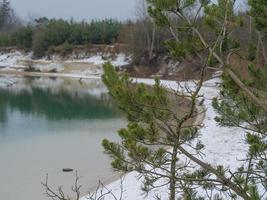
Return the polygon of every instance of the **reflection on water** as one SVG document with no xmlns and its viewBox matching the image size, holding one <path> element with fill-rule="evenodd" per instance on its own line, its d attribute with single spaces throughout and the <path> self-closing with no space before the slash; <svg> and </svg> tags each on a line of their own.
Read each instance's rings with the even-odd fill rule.
<svg viewBox="0 0 267 200">
<path fill-rule="evenodd" d="M 125 120 L 112 101 L 109 96 L 106 89 L 101 80 L 79 80 L 56 78 L 58 79 L 42 78 L 25 78 L 3 77 L 0 80 L 0 199 L 10 200 L 14 198 L 14 194 L 20 194 L 20 200 L 46 200 L 40 183 L 48 172 L 54 185 L 65 185 L 66 192 L 70 188 L 74 175 L 62 173 L 62 168 L 72 168 L 79 171 L 82 178 L 81 182 L 85 191 L 94 185 L 99 179 L 104 180 L 113 174 L 110 168 L 110 162 L 107 156 L 103 154 L 103 150 L 101 146 L 101 141 L 105 138 L 118 141 L 116 131 L 125 125 Z"/>
<path fill-rule="evenodd" d="M 118 114 L 117 110 L 113 106 L 107 93 L 104 93 L 97 97 L 87 93 L 73 95 L 63 90 L 55 94 L 51 90 L 35 87 L 34 85 L 30 85 L 30 91 L 23 89 L 18 92 L 14 92 L 12 88 L 6 89 L 0 89 L 0 121 L 3 122 L 7 120 L 7 112 L 18 111 L 22 113 L 30 115 L 34 115 L 45 116 L 46 119 L 50 120 L 73 119 L 103 119 L 116 117 Z"/>
<path fill-rule="evenodd" d="M 25 87 L 19 86 L 16 84 L 23 84 L 20 82 L 7 88 L 0 88 L 0 121 L 3 122 L 7 120 L 7 112 L 18 111 L 25 114 L 44 116 L 49 120 L 74 119 L 101 119 L 112 118 L 118 116 L 118 110 L 114 108 L 114 106 L 105 90 L 102 87 L 102 92 L 97 95 L 90 93 L 90 88 L 88 83 L 76 82 L 72 90 L 62 87 L 62 84 L 67 84 L 64 81 L 59 84 L 53 85 L 53 82 L 58 83 L 56 80 L 50 79 L 52 88 L 41 87 L 35 86 L 36 80 L 34 79 L 27 79 Z M 67 82 L 68 86 L 71 83 Z M 97 82 L 98 80 L 93 80 Z"/>
</svg>

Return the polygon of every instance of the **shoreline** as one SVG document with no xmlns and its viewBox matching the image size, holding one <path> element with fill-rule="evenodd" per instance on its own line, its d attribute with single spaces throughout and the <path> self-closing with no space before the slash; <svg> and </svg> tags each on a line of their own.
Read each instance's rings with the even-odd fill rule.
<svg viewBox="0 0 267 200">
<path fill-rule="evenodd" d="M 66 73 L 52 73 L 38 72 L 34 72 L 16 71 L 1 71 L 0 69 L 0 75 L 4 76 L 5 75 L 16 76 L 33 77 L 40 77 L 57 78 L 70 78 L 87 79 L 101 79 L 101 76 L 92 75 L 90 76 L 86 76 L 78 74 Z"/>
</svg>

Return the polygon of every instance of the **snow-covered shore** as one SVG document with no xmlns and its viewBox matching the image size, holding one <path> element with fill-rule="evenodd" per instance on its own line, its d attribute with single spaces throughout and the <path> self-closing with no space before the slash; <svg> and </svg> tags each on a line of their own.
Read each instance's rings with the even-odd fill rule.
<svg viewBox="0 0 267 200">
<path fill-rule="evenodd" d="M 0 73 L 10 72 L 21 72 L 30 71 L 46 73 L 55 73 L 71 74 L 77 76 L 101 76 L 103 73 L 102 65 L 106 62 L 111 62 L 115 67 L 119 67 L 124 66 L 129 64 L 131 57 L 123 53 L 119 53 L 114 55 L 102 53 L 93 54 L 80 56 L 77 59 L 71 56 L 66 59 L 60 58 L 62 57 L 55 56 L 50 59 L 46 58 L 38 59 L 32 59 L 32 53 L 26 53 L 18 51 L 14 51 L 7 53 L 0 53 Z"/>
<path fill-rule="evenodd" d="M 230 128 L 222 127 L 218 126 L 214 118 L 216 117 L 216 113 L 212 106 L 212 98 L 219 96 L 219 85 L 221 81 L 218 77 L 205 82 L 203 88 L 201 89 L 201 93 L 205 99 L 204 104 L 206 111 L 205 118 L 203 122 L 203 126 L 200 131 L 201 137 L 201 141 L 205 144 L 205 148 L 203 152 L 205 155 L 202 159 L 211 164 L 228 166 L 231 169 L 235 169 L 239 166 L 242 159 L 245 158 L 247 149 L 248 147 L 244 139 L 245 135 L 243 130 L 238 128 Z M 135 172 L 131 172 L 123 177 L 123 200 L 140 200 L 144 199 L 149 200 L 155 199 L 155 195 L 160 195 L 161 199 L 168 199 L 168 190 L 167 186 L 162 187 L 153 191 L 146 196 L 145 196 L 141 189 L 142 179 L 138 179 L 138 174 Z M 107 185 L 108 190 L 112 191 L 113 195 L 120 196 L 121 190 L 121 179 Z M 177 89 L 178 87 L 177 83 L 173 81 L 162 81 L 162 84 L 168 88 L 173 89 Z M 148 84 L 153 84 L 155 81 L 148 79 L 139 79 L 136 81 Z M 194 87 L 194 82 L 183 82 L 182 84 L 188 84 L 189 87 Z M 105 200 L 114 200 L 114 197 L 111 195 L 107 195 Z M 84 197 L 80 200 L 85 200 L 88 198 Z M 157 184 L 163 184 L 163 182 Z"/>
</svg>

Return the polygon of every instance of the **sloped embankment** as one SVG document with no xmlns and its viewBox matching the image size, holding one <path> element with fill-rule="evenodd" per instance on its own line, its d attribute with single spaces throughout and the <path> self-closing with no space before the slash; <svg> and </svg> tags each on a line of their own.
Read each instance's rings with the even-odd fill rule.
<svg viewBox="0 0 267 200">
<path fill-rule="evenodd" d="M 57 53 L 40 59 L 32 59 L 32 52 L 26 52 L 22 50 L 12 49 L 0 52 L 0 73 L 5 74 L 5 73 L 12 74 L 23 74 L 24 71 L 27 76 L 27 72 L 50 73 L 67 74 L 71 74 L 75 76 L 100 76 L 103 74 L 102 65 L 106 62 L 111 62 L 114 66 L 119 68 L 129 64 L 131 59 L 131 56 L 123 51 L 121 51 L 115 46 L 105 46 L 107 47 L 90 48 L 90 50 L 83 49 L 77 48 L 71 53 L 67 55 L 63 56 Z"/>
</svg>

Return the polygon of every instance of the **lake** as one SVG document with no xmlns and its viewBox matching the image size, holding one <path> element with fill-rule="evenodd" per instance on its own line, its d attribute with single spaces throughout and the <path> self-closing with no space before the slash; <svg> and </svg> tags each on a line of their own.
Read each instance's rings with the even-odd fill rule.
<svg viewBox="0 0 267 200">
<path fill-rule="evenodd" d="M 85 192 L 94 187 L 99 180 L 106 181 L 114 176 L 114 172 L 112 172 L 108 156 L 103 153 L 103 149 L 101 145 L 102 139 L 107 138 L 116 141 L 120 140 L 116 133 L 118 129 L 126 125 L 126 121 L 108 94 L 106 89 L 101 80 L 95 79 L 84 80 L 80 81 L 78 80 L 58 78 L 54 79 L 48 78 L 26 78 L 0 77 L 0 114 L 0 199 L 11 200 L 15 199 L 26 200 L 45 200 L 44 189 L 41 185 L 41 181 L 45 181 L 46 174 L 48 174 L 51 185 L 55 187 L 61 185 L 66 192 L 70 191 L 71 186 L 75 179 L 75 172 L 67 173 L 62 172 L 62 168 L 71 168 L 78 171 L 78 173 L 81 177 L 80 182 L 83 186 L 81 192 Z"/>
</svg>

